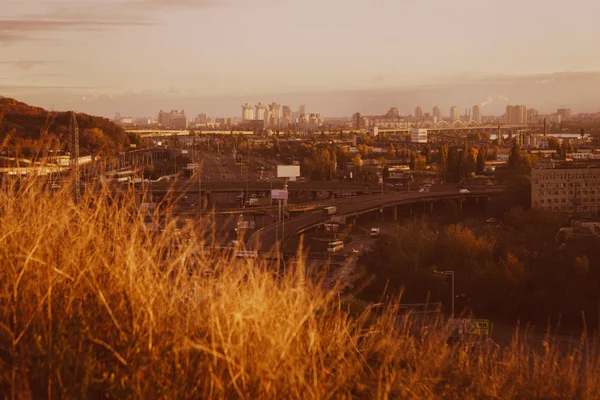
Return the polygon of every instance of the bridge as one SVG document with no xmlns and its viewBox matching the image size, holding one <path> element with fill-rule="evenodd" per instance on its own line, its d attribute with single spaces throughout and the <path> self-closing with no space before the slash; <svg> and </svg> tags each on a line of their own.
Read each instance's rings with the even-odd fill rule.
<svg viewBox="0 0 600 400">
<path fill-rule="evenodd" d="M 411 207 L 415 204 L 421 204 L 433 212 L 434 202 L 454 200 L 458 202 L 461 208 L 464 201 L 471 199 L 475 201 L 487 201 L 490 197 L 500 194 L 504 189 L 496 187 L 487 187 L 473 190 L 468 193 L 460 193 L 456 190 L 436 193 L 427 192 L 423 193 L 407 192 L 398 193 L 398 192 L 387 193 L 377 196 L 370 196 L 363 198 L 356 198 L 354 202 L 338 206 L 337 214 L 342 215 L 349 219 L 353 219 L 360 215 L 387 209 L 392 209 L 396 220 L 399 206 L 407 206 Z M 301 233 L 325 223 L 330 217 L 323 215 L 321 210 L 309 212 L 305 212 L 294 218 L 291 218 L 285 222 L 285 236 L 284 241 L 292 235 Z M 249 248 L 264 251 L 270 251 L 277 239 L 277 230 L 282 228 L 274 224 L 258 230 L 247 241 Z"/>
<path fill-rule="evenodd" d="M 528 128 L 528 125 L 483 125 L 473 120 L 466 122 L 458 120 L 452 123 L 445 121 L 440 121 L 436 123 L 428 121 L 411 125 L 407 124 L 402 127 L 387 128 L 385 127 L 377 127 L 377 133 L 411 133 L 413 128 L 427 129 L 431 133 L 454 132 L 465 132 L 469 133 L 474 132 L 483 132 L 492 133 L 500 131 L 510 131 Z M 375 133 L 374 128 L 371 128 L 371 134 Z"/>
<path fill-rule="evenodd" d="M 190 130 L 170 130 L 148 129 L 133 129 L 124 131 L 128 133 L 133 133 L 138 135 L 143 138 L 156 137 L 184 136 L 188 136 L 190 134 Z M 240 134 L 247 135 L 252 135 L 256 132 L 252 131 L 238 130 L 234 129 L 232 130 L 195 130 L 193 131 L 201 135 L 236 135 Z"/>
</svg>

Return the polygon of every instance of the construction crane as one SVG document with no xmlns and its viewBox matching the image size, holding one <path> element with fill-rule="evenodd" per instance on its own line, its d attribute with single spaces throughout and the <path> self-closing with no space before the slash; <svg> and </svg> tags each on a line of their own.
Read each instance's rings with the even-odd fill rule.
<svg viewBox="0 0 600 400">
<path fill-rule="evenodd" d="M 79 203 L 81 195 L 80 192 L 80 184 L 79 161 L 79 130 L 76 118 L 75 112 L 71 112 L 70 133 L 70 140 L 71 170 L 73 177 L 72 181 L 73 187 L 73 200 L 75 204 Z"/>
</svg>

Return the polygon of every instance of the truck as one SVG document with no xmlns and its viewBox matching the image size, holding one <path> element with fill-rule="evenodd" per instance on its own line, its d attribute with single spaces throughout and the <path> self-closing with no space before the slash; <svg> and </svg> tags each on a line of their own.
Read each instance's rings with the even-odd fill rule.
<svg viewBox="0 0 600 400">
<path fill-rule="evenodd" d="M 337 213 L 337 207 L 335 206 L 328 206 L 330 207 L 325 207 L 323 210 L 323 215 L 330 216 L 328 215 L 333 215 Z"/>
<path fill-rule="evenodd" d="M 373 237 L 378 237 L 380 233 L 380 228 L 374 227 L 372 227 L 370 232 L 370 236 Z"/>
</svg>

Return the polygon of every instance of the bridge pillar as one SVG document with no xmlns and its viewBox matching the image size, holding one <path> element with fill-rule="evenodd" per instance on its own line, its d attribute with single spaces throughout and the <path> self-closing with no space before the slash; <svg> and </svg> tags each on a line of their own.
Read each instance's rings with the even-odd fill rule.
<svg viewBox="0 0 600 400">
<path fill-rule="evenodd" d="M 460 199 L 459 202 L 459 209 L 462 210 L 463 208 L 463 199 Z"/>
<path fill-rule="evenodd" d="M 334 192 L 332 191 L 328 191 L 328 199 L 333 199 L 334 197 Z"/>
<path fill-rule="evenodd" d="M 317 200 L 318 195 L 317 193 L 319 192 L 315 191 L 311 191 L 311 199 L 314 200 L 312 201 Z"/>
<path fill-rule="evenodd" d="M 434 202 L 432 201 L 430 201 L 430 212 L 433 213 L 434 209 Z"/>
<path fill-rule="evenodd" d="M 393 220 L 396 221 L 398 220 L 398 206 L 397 206 L 393 208 Z"/>
<path fill-rule="evenodd" d="M 411 203 L 409 206 L 409 215 L 412 216 L 413 214 L 413 207 Z"/>
</svg>

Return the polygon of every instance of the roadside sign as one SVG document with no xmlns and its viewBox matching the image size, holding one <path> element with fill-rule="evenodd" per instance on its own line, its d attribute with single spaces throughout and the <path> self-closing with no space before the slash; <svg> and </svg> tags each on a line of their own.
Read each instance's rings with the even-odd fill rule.
<svg viewBox="0 0 600 400">
<path fill-rule="evenodd" d="M 484 335 L 489 335 L 489 320 L 485 319 L 452 319 L 449 324 L 453 325 L 458 326 L 458 334 Z"/>
<path fill-rule="evenodd" d="M 326 233 L 327 232 L 339 232 L 339 225 L 337 224 L 333 224 L 327 223 L 325 224 L 324 224 Z"/>
<path fill-rule="evenodd" d="M 288 191 L 284 189 L 272 189 L 271 192 L 271 199 L 276 200 L 287 200 L 288 198 Z"/>
</svg>

